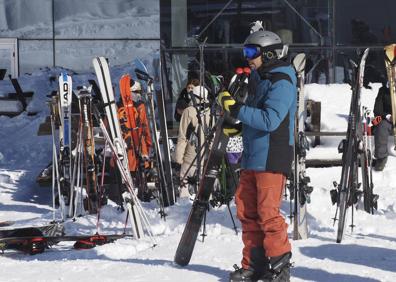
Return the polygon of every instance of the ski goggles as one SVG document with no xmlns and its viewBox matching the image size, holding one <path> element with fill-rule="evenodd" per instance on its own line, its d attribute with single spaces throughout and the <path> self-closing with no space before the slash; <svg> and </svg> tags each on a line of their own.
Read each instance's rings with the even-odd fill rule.
<svg viewBox="0 0 396 282">
<path fill-rule="evenodd" d="M 245 45 L 243 48 L 243 54 L 245 58 L 249 60 L 254 59 L 258 57 L 262 54 L 260 47 L 255 45 Z"/>
</svg>

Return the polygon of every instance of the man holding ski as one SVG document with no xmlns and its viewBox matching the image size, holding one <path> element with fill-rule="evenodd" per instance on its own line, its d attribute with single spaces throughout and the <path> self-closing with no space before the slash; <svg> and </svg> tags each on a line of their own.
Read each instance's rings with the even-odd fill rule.
<svg viewBox="0 0 396 282">
<path fill-rule="evenodd" d="M 235 197 L 237 208 L 237 214 L 242 224 L 242 238 L 244 246 L 242 253 L 242 268 L 235 266 L 236 270 L 230 274 L 230 281 L 289 281 L 290 271 L 291 245 L 288 240 L 287 225 L 280 212 L 282 193 L 285 186 L 286 178 L 290 171 L 293 158 L 293 138 L 294 119 L 296 108 L 296 76 L 293 67 L 279 59 L 283 45 L 278 35 L 268 31 L 258 30 L 249 35 L 244 44 L 243 54 L 252 70 L 249 80 L 249 91 L 245 104 L 241 104 L 234 100 L 228 92 L 219 93 L 218 101 L 225 111 L 242 122 L 242 129 L 244 150 L 242 157 L 240 182 Z"/>
</svg>

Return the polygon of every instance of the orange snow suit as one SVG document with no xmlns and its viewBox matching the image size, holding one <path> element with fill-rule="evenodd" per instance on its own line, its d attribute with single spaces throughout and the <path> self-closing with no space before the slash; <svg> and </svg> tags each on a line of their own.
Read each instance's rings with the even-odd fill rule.
<svg viewBox="0 0 396 282">
<path fill-rule="evenodd" d="M 272 257 L 281 255 L 291 251 L 291 246 L 288 240 L 287 228 L 288 226 L 280 212 L 280 208 L 282 199 L 282 195 L 286 180 L 286 177 L 281 173 L 247 170 L 242 170 L 239 185 L 235 197 L 237 208 L 237 215 L 242 224 L 243 233 L 242 238 L 244 245 L 242 252 L 243 256 L 242 263 L 243 268 L 248 269 L 256 264 L 254 260 L 258 261 L 263 260 L 267 257 Z"/>
</svg>

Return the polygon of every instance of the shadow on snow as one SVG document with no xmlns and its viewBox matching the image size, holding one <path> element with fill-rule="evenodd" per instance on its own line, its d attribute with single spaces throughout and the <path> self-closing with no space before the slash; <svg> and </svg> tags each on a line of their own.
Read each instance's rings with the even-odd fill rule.
<svg viewBox="0 0 396 282">
<path fill-rule="evenodd" d="M 328 244 L 324 245 L 311 247 L 301 247 L 300 249 L 301 253 L 310 258 L 324 259 L 328 259 L 339 262 L 356 264 L 379 269 L 396 272 L 396 250 L 379 247 L 364 246 L 348 244 Z"/>
<path fill-rule="evenodd" d="M 310 281 L 333 282 L 335 281 L 340 282 L 344 281 L 347 282 L 374 282 L 381 281 L 372 278 L 368 278 L 360 276 L 348 274 L 330 273 L 324 270 L 320 269 L 314 269 L 303 267 L 296 267 L 292 268 L 291 277 L 297 277 L 305 281 L 309 280 Z"/>
</svg>

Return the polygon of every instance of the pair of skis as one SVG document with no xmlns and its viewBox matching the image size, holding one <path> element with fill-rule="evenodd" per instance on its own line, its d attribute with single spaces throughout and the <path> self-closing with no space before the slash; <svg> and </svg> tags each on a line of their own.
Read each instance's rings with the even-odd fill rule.
<svg viewBox="0 0 396 282">
<path fill-rule="evenodd" d="M 93 64 L 97 78 L 107 121 L 110 131 L 109 133 L 103 121 L 102 116 L 96 105 L 93 108 L 94 115 L 98 121 L 107 144 L 110 148 L 112 152 L 122 179 L 123 185 L 126 189 L 122 196 L 130 218 L 133 236 L 138 239 L 144 237 L 144 227 L 155 245 L 153 234 L 149 221 L 144 211 L 136 194 L 136 189 L 133 184 L 132 178 L 130 174 L 125 142 L 122 137 L 121 130 L 117 114 L 117 111 L 108 63 L 104 57 L 97 57 L 93 59 Z"/>
<path fill-rule="evenodd" d="M 167 87 L 165 75 L 162 73 L 166 70 L 160 62 L 161 73 L 160 74 L 161 86 L 161 91 L 155 91 L 154 88 L 154 79 L 147 73 L 147 69 L 143 63 L 139 60 L 135 60 L 134 64 L 138 67 L 135 69 L 136 77 L 146 85 L 146 92 L 145 94 L 147 98 L 150 122 L 151 135 L 153 139 L 153 145 L 155 152 L 155 163 L 158 175 L 158 184 L 160 188 L 160 193 L 159 197 L 161 207 L 166 207 L 172 205 L 176 202 L 176 196 L 173 184 L 171 163 L 170 158 L 170 153 L 168 141 L 168 132 L 166 122 L 164 98 Z M 157 116 L 160 123 L 160 130 L 158 130 L 157 121 Z M 165 212 L 162 208 L 161 216 L 165 217 Z M 156 101 L 157 99 L 157 104 L 155 102 L 154 93 L 157 92 Z M 160 143 L 160 136 L 162 141 L 162 147 Z M 157 111 L 156 112 L 156 105 L 157 105 Z"/>
<path fill-rule="evenodd" d="M 120 93 L 122 100 L 123 107 L 118 109 L 119 118 L 121 123 L 121 128 L 125 142 L 127 143 L 127 152 L 130 171 L 135 172 L 135 178 L 138 183 L 138 198 L 144 201 L 149 201 L 151 197 L 151 193 L 149 186 L 153 186 L 149 178 L 151 168 L 150 154 L 152 143 L 150 129 L 148 122 L 145 104 L 141 101 L 134 103 L 132 95 L 138 95 L 131 92 L 131 78 L 129 74 L 124 74 L 120 80 Z"/>
<path fill-rule="evenodd" d="M 351 208 L 352 217 L 351 228 L 354 228 L 353 219 L 354 209 L 353 205 L 357 203 L 361 194 L 363 193 L 364 199 L 364 207 L 367 213 L 373 213 L 373 209 L 376 205 L 376 200 L 378 196 L 373 194 L 373 187 L 371 177 L 371 153 L 368 146 L 365 145 L 364 137 L 366 134 L 362 125 L 363 115 L 361 105 L 361 91 L 363 83 L 365 64 L 369 51 L 368 47 L 362 54 L 359 65 L 350 60 L 353 69 L 352 82 L 352 92 L 349 117 L 348 120 L 347 138 L 341 141 L 338 149 L 342 156 L 342 166 L 341 179 L 339 184 L 334 182 L 335 189 L 330 191 L 333 204 L 337 203 L 336 212 L 334 218 L 334 223 L 338 220 L 337 238 L 335 242 L 340 243 L 343 237 L 345 227 L 347 211 L 350 206 Z M 360 184 L 358 175 L 359 167 L 359 162 L 361 168 L 363 192 L 359 191 Z"/>
</svg>

